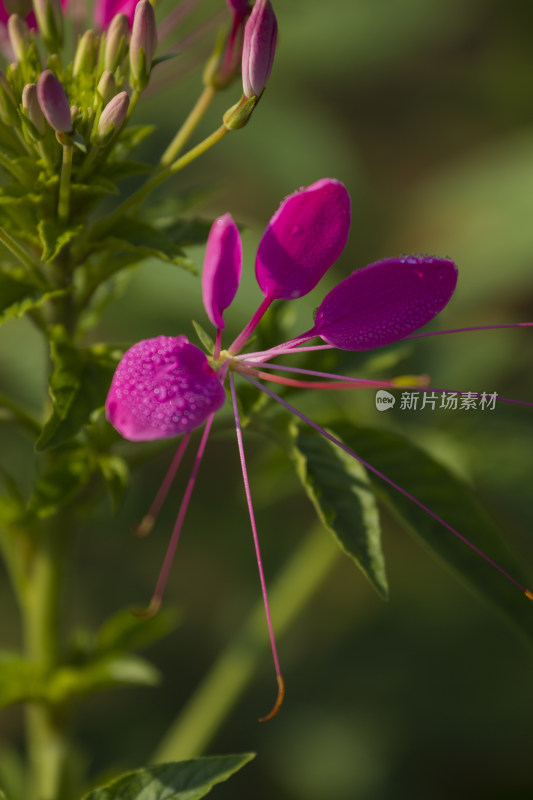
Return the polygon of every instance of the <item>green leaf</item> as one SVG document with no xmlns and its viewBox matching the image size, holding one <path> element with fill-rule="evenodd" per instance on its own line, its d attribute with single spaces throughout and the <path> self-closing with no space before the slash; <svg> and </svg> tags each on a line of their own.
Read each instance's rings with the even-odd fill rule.
<svg viewBox="0 0 533 800">
<path fill-rule="evenodd" d="M 50 377 L 49 386 L 53 404 L 52 414 L 44 426 L 36 445 L 38 450 L 57 446 L 77 434 L 81 427 L 88 422 L 91 415 L 95 410 L 103 406 L 117 364 L 122 354 L 115 349 L 104 345 L 96 345 L 89 348 L 79 349 L 74 347 L 64 328 L 56 327 L 51 344 L 51 357 L 54 364 L 54 370 Z"/>
<path fill-rule="evenodd" d="M 50 262 L 72 241 L 78 236 L 83 229 L 83 225 L 79 225 L 66 229 L 59 225 L 55 220 L 49 219 L 42 219 L 38 225 L 38 233 L 43 249 L 41 257 L 43 262 Z"/>
<path fill-rule="evenodd" d="M 153 766 L 126 774 L 103 787 L 94 790 L 85 796 L 82 800 L 198 800 L 208 794 L 215 784 L 224 781 L 255 757 L 253 753 L 246 754 L 201 758 Z"/>
<path fill-rule="evenodd" d="M 9 268 L 5 265 L 0 272 L 0 325 L 11 318 L 22 316 L 29 311 L 38 307 L 49 300 L 64 294 L 66 290 L 48 290 L 38 287 L 35 282 L 23 268 Z"/>
<path fill-rule="evenodd" d="M 178 625 L 178 616 L 175 610 L 164 608 L 156 616 L 149 618 L 138 617 L 132 614 L 131 609 L 124 609 L 120 611 L 104 623 L 97 635 L 96 649 L 98 653 L 103 654 L 136 650 L 143 648 L 169 634 Z"/>
<path fill-rule="evenodd" d="M 0 707 L 3 707 L 35 698 L 42 692 L 42 671 L 38 665 L 30 664 L 19 655 L 14 653 L 0 652 Z"/>
<path fill-rule="evenodd" d="M 50 463 L 38 479 L 28 504 L 28 511 L 40 518 L 45 518 L 54 514 L 70 502 L 88 482 L 96 469 L 95 459 L 92 453 L 85 447 L 67 445 L 54 453 Z"/>
<path fill-rule="evenodd" d="M 124 498 L 127 489 L 129 485 L 130 473 L 128 465 L 126 461 L 118 456 L 107 454 L 98 455 L 98 464 L 107 486 L 113 509 L 116 512 L 120 507 Z"/>
<path fill-rule="evenodd" d="M 131 655 L 115 655 L 110 657 L 101 658 L 80 667 L 63 666 L 55 671 L 46 682 L 43 689 L 43 698 L 52 703 L 61 703 L 74 697 L 86 695 L 120 686 L 156 686 L 160 680 L 160 675 L 157 669 L 144 659 Z"/>
<path fill-rule="evenodd" d="M 0 394 L 0 422 L 6 419 L 10 421 L 15 420 L 19 423 L 20 427 L 25 430 L 33 436 L 38 436 L 41 428 L 40 423 L 23 409 L 18 406 L 17 403 L 4 395 Z"/>
<path fill-rule="evenodd" d="M 101 249 L 108 249 L 117 254 L 124 250 L 132 255 L 132 261 L 139 261 L 146 258 L 152 257 L 181 266 L 194 273 L 196 270 L 192 261 L 184 256 L 183 252 L 166 233 L 149 224 L 137 218 L 126 217 L 119 220 L 113 225 L 112 234 L 99 241 L 91 241 L 92 250 Z"/>
<path fill-rule="evenodd" d="M 399 434 L 389 431 L 369 429 L 342 422 L 332 424 L 331 428 L 340 435 L 345 443 L 370 464 L 419 500 L 508 572 L 527 586 L 520 561 L 513 555 L 491 519 L 474 496 L 472 489 L 447 468 Z M 494 604 L 518 625 L 528 637 L 533 638 L 533 613 L 531 605 L 522 592 L 442 525 L 391 486 L 381 480 L 376 480 L 375 488 L 410 531 L 443 560 L 473 589 Z"/>
<path fill-rule="evenodd" d="M 196 321 L 192 320 L 192 324 L 194 328 L 199 340 L 206 350 L 209 353 L 213 354 L 215 349 L 215 343 L 213 339 L 207 333 Z"/>
<path fill-rule="evenodd" d="M 291 455 L 296 464 L 298 474 L 323 524 L 335 537 L 343 550 L 352 558 L 382 597 L 387 599 L 388 593 L 384 557 L 382 552 L 379 517 L 376 501 L 365 469 L 355 460 L 317 432 L 291 420 L 290 431 L 292 442 Z"/>
</svg>

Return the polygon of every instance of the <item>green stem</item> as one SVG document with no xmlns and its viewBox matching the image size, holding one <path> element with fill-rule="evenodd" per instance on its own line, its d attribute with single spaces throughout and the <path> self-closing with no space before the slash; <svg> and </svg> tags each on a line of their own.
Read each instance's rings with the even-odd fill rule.
<svg viewBox="0 0 533 800">
<path fill-rule="evenodd" d="M 163 166 L 168 166 L 176 159 L 194 131 L 214 98 L 216 93 L 215 89 L 211 86 L 206 86 L 187 118 L 162 156 L 159 163 Z"/>
<path fill-rule="evenodd" d="M 154 762 L 161 762 L 185 759 L 198 756 L 216 733 L 231 710 L 250 682 L 268 646 L 268 634 L 264 618 L 264 606 L 259 601 L 250 614 L 239 634 L 206 676 L 162 741 L 153 758 Z M 283 634 L 293 623 L 320 586 L 340 555 L 340 551 L 329 538 L 323 528 L 316 527 L 303 542 L 276 581 L 270 593 L 270 606 L 277 636 Z"/>
<path fill-rule="evenodd" d="M 27 659 L 32 663 L 38 664 L 45 674 L 55 667 L 60 657 L 60 595 L 62 583 L 63 549 L 63 537 L 55 530 L 46 529 L 36 532 L 32 541 L 33 546 L 28 566 L 28 578 L 22 602 Z M 30 703 L 27 708 L 26 717 L 31 800 L 57 800 L 67 749 L 60 709 L 45 703 Z"/>
<path fill-rule="evenodd" d="M 63 146 L 63 158 L 59 191 L 58 212 L 58 217 L 61 222 L 67 222 L 70 209 L 70 195 L 71 177 L 73 153 L 73 146 L 65 144 Z"/>
<path fill-rule="evenodd" d="M 33 275 L 39 278 L 39 282 L 44 286 L 43 277 L 40 271 L 38 262 L 34 260 L 32 256 L 9 234 L 7 232 L 4 228 L 0 227 L 0 241 L 19 260 L 21 264 L 27 268 L 31 273 Z"/>
</svg>

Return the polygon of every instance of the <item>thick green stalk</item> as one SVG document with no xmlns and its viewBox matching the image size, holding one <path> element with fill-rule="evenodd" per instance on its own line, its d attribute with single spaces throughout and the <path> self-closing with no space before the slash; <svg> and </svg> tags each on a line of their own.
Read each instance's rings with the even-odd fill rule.
<svg viewBox="0 0 533 800">
<path fill-rule="evenodd" d="M 41 529 L 32 539 L 32 550 L 29 558 L 27 581 L 22 600 L 22 611 L 25 633 L 26 655 L 30 663 L 38 664 L 45 674 L 54 669 L 60 659 L 60 598 L 62 582 L 63 550 L 63 537 L 57 530 Z M 57 800 L 67 750 L 60 710 L 45 703 L 30 703 L 27 708 L 26 718 L 29 768 L 30 800 Z"/>
<path fill-rule="evenodd" d="M 165 151 L 160 160 L 160 164 L 165 167 L 170 165 L 176 159 L 183 148 L 196 128 L 215 96 L 216 90 L 210 85 L 205 87 L 192 110 L 170 144 Z"/>
<path fill-rule="evenodd" d="M 167 733 L 152 760 L 162 762 L 185 759 L 198 756 L 202 753 L 250 682 L 268 647 L 268 635 L 262 602 L 258 602 L 235 639 L 214 665 Z M 290 627 L 320 586 L 340 555 L 340 551 L 322 527 L 316 527 L 298 549 L 275 582 L 270 592 L 270 604 L 275 631 L 278 637 Z"/>
<path fill-rule="evenodd" d="M 63 157 L 59 190 L 58 213 L 58 217 L 61 222 L 67 222 L 70 210 L 70 191 L 73 153 L 73 146 L 65 144 L 63 146 Z"/>
</svg>

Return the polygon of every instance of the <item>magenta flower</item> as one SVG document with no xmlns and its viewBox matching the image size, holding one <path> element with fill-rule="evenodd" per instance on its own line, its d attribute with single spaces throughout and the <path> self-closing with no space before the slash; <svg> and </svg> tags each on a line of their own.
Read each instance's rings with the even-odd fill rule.
<svg viewBox="0 0 533 800">
<path fill-rule="evenodd" d="M 129 348 L 118 365 L 106 404 L 107 417 L 122 436 L 133 441 L 172 437 L 186 433 L 153 504 L 139 530 L 148 533 L 168 491 L 189 440 L 191 430 L 206 422 L 196 457 L 149 610 L 158 610 L 215 413 L 224 403 L 223 383 L 228 379 L 244 483 L 278 685 L 278 698 L 267 719 L 279 710 L 285 690 L 272 627 L 247 470 L 235 386 L 235 375 L 242 377 L 297 416 L 412 501 L 467 544 L 533 599 L 532 594 L 451 526 L 323 428 L 265 385 L 268 381 L 299 388 L 350 389 L 395 387 L 395 381 L 371 381 L 276 364 L 276 356 L 323 349 L 370 350 L 410 337 L 455 332 L 445 331 L 414 333 L 445 308 L 456 288 L 457 270 L 452 260 L 416 255 L 384 260 L 355 271 L 329 292 L 319 306 L 312 328 L 295 338 L 264 351 L 240 353 L 252 332 L 274 299 L 298 298 L 310 292 L 341 253 L 347 240 L 350 221 L 350 199 L 344 186 L 336 180 L 323 179 L 285 199 L 265 230 L 257 252 L 256 277 L 265 299 L 227 350 L 221 350 L 222 312 L 230 306 L 239 285 L 242 255 L 239 234 L 229 214 L 215 220 L 207 244 L 202 285 L 205 310 L 217 333 L 213 355 L 209 359 L 183 336 L 148 339 Z M 300 377 L 272 374 L 269 370 L 297 373 Z M 319 336 L 323 344 L 301 346 Z M 303 380 L 302 375 L 322 380 Z"/>
<path fill-rule="evenodd" d="M 136 7 L 139 0 L 97 0 L 94 9 L 94 18 L 96 25 L 102 29 L 106 29 L 116 14 L 124 14 L 128 18 L 130 26 L 132 25 Z"/>
</svg>

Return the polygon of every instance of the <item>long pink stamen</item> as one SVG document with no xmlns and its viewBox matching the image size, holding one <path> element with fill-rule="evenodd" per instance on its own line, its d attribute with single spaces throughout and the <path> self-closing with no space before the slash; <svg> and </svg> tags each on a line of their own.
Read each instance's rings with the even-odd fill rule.
<svg viewBox="0 0 533 800">
<path fill-rule="evenodd" d="M 513 323 L 493 325 L 466 327 L 462 328 L 416 333 L 406 337 L 407 339 L 420 338 L 432 336 L 466 332 L 472 332 L 486 330 L 490 330 L 519 327 L 529 327 L 533 326 L 533 322 L 524 322 L 520 323 Z"/>
<path fill-rule="evenodd" d="M 255 360 L 260 363 L 271 358 L 283 355 L 306 352 L 335 349 L 333 345 L 328 344 L 300 347 L 289 347 L 289 343 L 285 343 L 264 351 L 258 351 L 246 353 L 235 356 L 236 361 L 247 360 Z"/>
<path fill-rule="evenodd" d="M 314 376 L 340 380 L 344 382 L 352 382 L 356 384 L 360 384 L 371 387 L 385 385 L 398 388 L 398 384 L 393 379 L 389 380 L 386 379 L 381 381 L 377 380 L 354 377 L 344 375 L 312 370 L 285 365 L 261 363 L 262 369 L 286 371 Z M 238 372 L 240 365 L 248 366 L 247 361 L 240 361 L 236 368 Z M 321 386 L 326 385 L 321 382 Z"/>
<path fill-rule="evenodd" d="M 278 695 L 273 708 L 265 717 L 259 718 L 262 722 L 272 718 L 279 711 L 284 695 L 284 683 L 280 668 L 270 611 L 257 530 L 245 458 L 244 448 L 233 375 L 230 373 L 229 378 L 235 421 L 238 446 L 244 485 L 258 568 L 264 605 L 272 653 L 278 685 Z"/>
<path fill-rule="evenodd" d="M 139 537 L 143 537 L 148 535 L 152 529 L 170 488 L 189 442 L 192 433 L 189 430 L 184 436 L 175 454 L 165 477 L 149 510 L 135 530 L 135 534 Z"/>
<path fill-rule="evenodd" d="M 308 389 L 333 390 L 379 388 L 387 387 L 391 388 L 396 385 L 389 381 L 360 381 L 348 378 L 342 381 L 305 381 L 269 374 L 262 371 L 246 366 L 241 365 L 236 367 L 236 371 L 242 374 L 251 375 L 260 379 L 297 388 Z"/>
<path fill-rule="evenodd" d="M 273 299 L 266 296 L 250 320 L 228 349 L 229 353 L 233 355 L 237 353 L 246 342 L 253 331 L 270 306 L 273 300 Z"/>
<path fill-rule="evenodd" d="M 245 375 L 245 379 L 267 394 L 309 425 L 326 438 L 360 463 L 371 472 L 376 475 L 403 495 L 441 524 L 520 589 L 529 599 L 533 599 L 533 593 L 522 585 L 499 565 L 429 508 L 389 478 L 358 455 L 346 445 L 301 412 L 281 397 L 254 379 Z"/>
<path fill-rule="evenodd" d="M 329 383 L 286 380 L 268 375 L 263 372 L 248 366 L 247 362 L 241 360 L 236 367 L 236 371 L 254 376 L 258 378 L 301 388 L 336 389 L 363 388 L 378 388 L 385 387 L 400 390 L 422 390 L 435 393 L 457 395 L 461 397 L 467 394 L 471 397 L 482 398 L 483 396 L 487 399 L 493 396 L 486 393 L 436 388 L 428 385 L 426 375 L 418 376 L 418 383 L 408 384 L 398 379 L 394 379 L 379 381 L 353 377 L 277 364 L 261 364 L 262 369 L 280 370 L 339 380 L 343 383 L 337 383 L 333 380 Z M 496 396 L 495 401 L 533 407 L 532 402 Z"/>
<path fill-rule="evenodd" d="M 204 452 L 214 417 L 212 413 L 208 418 L 202 435 L 189 480 L 181 503 L 176 521 L 164 559 L 153 596 L 147 609 L 138 613 L 139 616 L 152 616 L 156 614 L 160 607 L 172 564 L 191 497 L 199 468 Z"/>
</svg>

